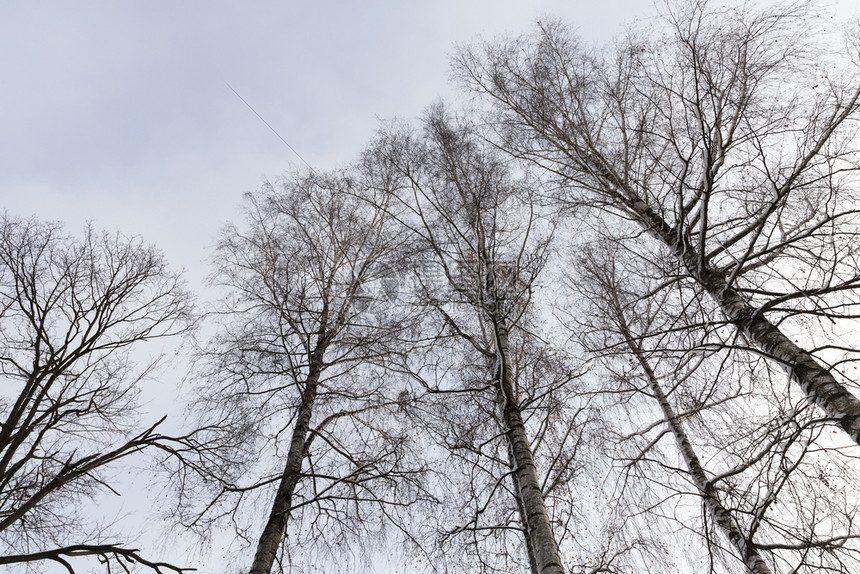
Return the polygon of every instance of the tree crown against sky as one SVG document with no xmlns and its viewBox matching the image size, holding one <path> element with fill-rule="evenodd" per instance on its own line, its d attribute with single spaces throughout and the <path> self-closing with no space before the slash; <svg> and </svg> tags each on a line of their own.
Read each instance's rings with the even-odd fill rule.
<svg viewBox="0 0 860 574">
<path fill-rule="evenodd" d="M 56 562 L 71 570 L 76 557 L 94 556 L 115 567 L 127 559 L 158 568 L 159 561 L 141 555 L 135 546 L 127 545 L 109 523 L 99 523 L 80 509 L 102 492 L 111 491 L 119 462 L 141 452 L 169 448 L 176 441 L 157 432 L 160 421 L 141 423 L 136 400 L 140 385 L 147 380 L 158 359 L 146 361 L 131 353 L 145 342 L 186 332 L 191 322 L 190 299 L 177 275 L 170 271 L 161 254 L 138 239 L 98 232 L 88 227 L 80 238 L 67 235 L 58 224 L 17 219 L 5 214 L 0 222 L 0 378 L 3 382 L 0 435 L 0 527 L 4 548 L 3 564 Z M 181 567 L 166 564 L 162 567 L 179 572 Z"/>
<path fill-rule="evenodd" d="M 751 8 L 725 8 L 695 1 L 669 9 L 667 37 L 631 38 L 617 51 L 591 54 L 560 24 L 545 24 L 534 37 L 462 52 L 458 64 L 467 84 L 493 102 L 496 115 L 487 119 L 498 127 L 506 147 L 541 164 L 569 186 L 563 198 L 633 219 L 677 256 L 680 277 L 694 281 L 716 301 L 727 318 L 760 348 L 790 366 L 798 387 L 833 416 L 854 440 L 860 439 L 860 402 L 818 360 L 779 328 L 798 329 L 789 318 L 818 317 L 833 322 L 854 316 L 849 293 L 858 282 L 852 247 L 856 225 L 852 179 L 858 168 L 852 140 L 860 93 L 856 86 L 856 48 L 848 36 L 845 53 L 809 46 L 816 15 L 799 4 L 759 12 Z"/>
<path fill-rule="evenodd" d="M 392 522 L 406 522 L 401 509 L 425 497 L 421 483 L 422 465 L 414 454 L 408 429 L 392 415 L 403 409 L 405 390 L 384 366 L 400 352 L 400 336 L 413 322 L 408 309 L 401 314 L 393 298 L 379 299 L 381 284 L 407 254 L 402 233 L 386 225 L 390 194 L 381 188 L 371 197 L 368 175 L 360 165 L 336 173 L 300 172 L 246 196 L 246 221 L 224 228 L 212 280 L 228 288 L 227 297 L 212 308 L 213 336 L 199 345 L 195 386 L 194 416 L 207 430 L 199 435 L 194 449 L 186 453 L 192 467 L 176 466 L 176 484 L 182 497 L 181 522 L 208 538 L 225 527 L 235 533 L 231 548 L 258 547 L 251 572 L 269 572 L 273 565 L 332 560 L 335 564 L 368 558 L 350 544 L 363 537 L 382 535 Z M 257 533 L 261 508 L 271 509 L 263 534 Z"/>
<path fill-rule="evenodd" d="M 544 378 L 542 369 L 563 364 L 529 345 L 530 304 L 534 282 L 545 262 L 553 227 L 542 216 L 524 176 L 512 173 L 510 165 L 479 137 L 473 126 L 437 105 L 427 112 L 420 131 L 401 126 L 384 131 L 370 149 L 374 158 L 394 174 L 403 208 L 397 221 L 416 236 L 415 245 L 423 263 L 417 269 L 414 302 L 426 308 L 425 328 L 437 333 L 436 341 L 427 352 L 408 357 L 404 369 L 421 383 L 426 416 L 414 418 L 444 450 L 440 460 L 452 469 L 442 477 L 442 485 L 456 485 L 453 496 L 446 493 L 441 497 L 456 500 L 455 509 L 467 508 L 466 516 L 445 513 L 439 523 L 442 562 L 458 564 L 450 551 L 452 539 L 466 545 L 470 562 L 489 570 L 503 568 L 527 557 L 533 572 L 558 572 L 562 566 L 540 482 L 546 469 L 538 470 L 525 423 L 546 414 L 543 403 L 552 401 L 554 384 L 561 388 L 577 377 L 563 369 Z M 426 272 L 435 269 L 441 281 L 426 281 Z M 505 549 L 510 557 L 498 561 Z"/>
<path fill-rule="evenodd" d="M 752 398 L 758 393 L 783 405 L 769 424 L 787 443 L 777 465 L 787 473 L 767 487 L 774 498 L 791 498 L 788 477 L 804 460 L 810 470 L 818 464 L 803 454 L 809 443 L 836 456 L 835 466 L 851 465 L 855 451 L 822 431 L 821 422 L 842 426 L 850 440 L 857 440 L 857 387 L 845 369 L 856 361 L 856 342 L 843 336 L 855 319 L 857 211 L 854 191 L 858 166 L 854 141 L 858 106 L 856 29 L 835 46 L 814 36 L 827 24 L 805 4 L 762 9 L 691 2 L 670 5 L 660 26 L 650 33 L 634 31 L 616 46 L 597 50 L 585 46 L 563 23 L 543 23 L 533 35 L 478 44 L 461 52 L 454 65 L 464 83 L 485 103 L 483 119 L 499 147 L 540 167 L 557 186 L 556 199 L 592 221 L 592 240 L 622 246 L 645 264 L 647 281 L 631 293 L 631 304 L 658 304 L 675 291 L 682 296 L 680 314 L 667 325 L 668 331 L 642 332 L 631 340 L 635 355 L 651 336 L 664 343 L 674 329 L 694 329 L 692 356 L 736 349 L 730 363 L 744 368 L 722 372 L 719 389 L 738 388 Z M 740 527 L 765 538 L 743 547 L 741 554 L 766 547 L 773 560 L 806 570 L 818 567 L 801 556 L 776 558 L 780 544 L 766 539 L 757 510 Z M 814 519 L 793 549 L 826 547 L 831 536 L 815 537 Z M 804 439 L 780 429 L 781 419 L 805 432 Z M 831 540 L 851 540 L 850 519 Z M 686 328 L 679 320 L 692 308 L 696 319 Z M 776 383 L 787 371 L 794 384 L 787 389 Z M 765 406 L 748 401 L 749 418 Z M 775 526 L 780 536 L 789 536 L 788 524 Z M 804 399 L 824 409 L 817 412 L 803 406 Z M 850 549 L 847 562 L 833 567 L 850 569 Z M 794 473 L 800 484 L 808 470 Z M 805 492 L 814 493 L 815 478 Z"/>
</svg>

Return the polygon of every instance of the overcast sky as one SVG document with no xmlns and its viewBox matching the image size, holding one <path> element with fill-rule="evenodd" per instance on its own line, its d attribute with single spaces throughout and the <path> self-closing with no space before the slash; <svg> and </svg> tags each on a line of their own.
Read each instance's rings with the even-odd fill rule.
<svg viewBox="0 0 860 574">
<path fill-rule="evenodd" d="M 76 232 L 90 218 L 100 227 L 140 234 L 163 249 L 174 264 L 188 269 L 193 283 L 205 274 L 204 259 L 219 227 L 234 213 L 242 192 L 257 188 L 264 177 L 275 177 L 297 159 L 225 84 L 231 84 L 312 166 L 326 168 L 348 163 L 372 134 L 380 118 L 415 117 L 437 98 L 453 93 L 447 80 L 449 56 L 455 43 L 526 31 L 539 16 L 554 15 L 574 23 L 587 37 L 609 38 L 637 13 L 633 6 L 649 11 L 646 2 L 534 0 L 334 1 L 227 2 L 223 1 L 51 2 L 2 0 L 0 12 L 0 200 L 10 214 L 63 220 Z"/>
<path fill-rule="evenodd" d="M 588 41 L 608 41 L 637 17 L 652 14 L 650 2 L 630 0 L 432 0 L 346 0 L 230 2 L 222 1 L 0 1 L 0 207 L 11 214 L 63 221 L 76 233 L 88 219 L 99 227 L 139 234 L 163 249 L 174 266 L 186 268 L 193 289 L 207 272 L 205 260 L 219 228 L 234 215 L 242 193 L 257 188 L 265 177 L 273 178 L 298 160 L 226 85 L 232 85 L 310 164 L 323 169 L 349 163 L 371 135 L 379 118 L 416 117 L 434 100 L 454 94 L 447 79 L 449 57 L 455 44 L 529 30 L 538 16 L 558 17 L 573 24 Z M 833 2 L 834 10 L 849 10 L 851 1 Z"/>
<path fill-rule="evenodd" d="M 635 18 L 653 13 L 650 2 L 630 0 L 585 1 L 581 0 L 435 0 L 431 1 L 345 0 L 234 2 L 219 1 L 0 1 L 0 206 L 13 214 L 65 221 L 75 232 L 90 218 L 100 227 L 140 234 L 161 247 L 175 265 L 187 268 L 193 284 L 207 272 L 202 262 L 223 222 L 232 216 L 243 192 L 257 188 L 264 177 L 275 177 L 297 159 L 226 85 L 230 84 L 314 167 L 332 167 L 349 162 L 371 135 L 380 118 L 416 117 L 436 99 L 454 93 L 448 81 L 449 57 L 455 44 L 529 30 L 537 17 L 549 16 L 571 21 L 588 40 L 607 41 Z M 851 4 L 844 0 L 832 4 L 837 10 Z"/>
</svg>

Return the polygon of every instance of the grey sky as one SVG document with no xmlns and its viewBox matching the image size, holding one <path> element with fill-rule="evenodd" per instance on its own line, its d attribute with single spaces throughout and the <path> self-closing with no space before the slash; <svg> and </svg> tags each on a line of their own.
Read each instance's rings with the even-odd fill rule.
<svg viewBox="0 0 860 574">
<path fill-rule="evenodd" d="M 92 218 L 98 226 L 141 234 L 164 249 L 172 263 L 188 268 L 194 281 L 205 272 L 200 262 L 220 225 L 231 216 L 242 192 L 256 188 L 264 176 L 274 177 L 297 159 L 224 85 L 228 81 L 314 166 L 329 167 L 350 162 L 382 118 L 416 116 L 435 99 L 452 92 L 447 82 L 449 55 L 455 42 L 526 30 L 538 16 L 552 14 L 573 21 L 589 35 L 606 37 L 618 30 L 636 1 L 587 3 L 543 0 L 526 3 L 506 0 L 412 2 L 323 0 L 316 2 L 280 2 L 3 2 L 0 16 L 0 200 L 11 213 L 66 221 L 73 231 Z"/>
<path fill-rule="evenodd" d="M 188 268 L 194 281 L 204 274 L 201 261 L 221 224 L 232 215 L 243 191 L 256 188 L 264 176 L 274 177 L 297 160 L 225 85 L 229 81 L 312 165 L 324 168 L 349 162 L 373 132 L 379 118 L 414 117 L 437 98 L 454 92 L 447 81 L 449 56 L 455 43 L 528 30 L 536 18 L 549 15 L 574 23 L 587 39 L 605 42 L 635 17 L 651 14 L 650 2 L 627 0 L 588 2 L 581 0 L 436 0 L 432 1 L 346 0 L 229 2 L 223 0 L 149 1 L 2 1 L 0 9 L 0 206 L 12 213 L 66 221 L 74 231 L 90 218 L 99 226 L 139 234 L 162 247 L 174 264 Z M 833 7 L 846 12 L 850 1 L 832 2 Z"/>
</svg>

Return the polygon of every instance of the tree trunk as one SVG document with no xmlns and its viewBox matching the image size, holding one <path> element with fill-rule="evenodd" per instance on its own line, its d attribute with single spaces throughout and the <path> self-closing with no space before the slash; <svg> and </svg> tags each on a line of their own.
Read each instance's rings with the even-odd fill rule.
<svg viewBox="0 0 860 574">
<path fill-rule="evenodd" d="M 496 379 L 498 398 L 502 411 L 513 471 L 514 482 L 521 505 L 527 546 L 532 555 L 538 574 L 564 574 L 558 546 L 555 540 L 539 481 L 533 456 L 518 403 L 514 395 L 509 343 L 507 329 L 502 319 L 494 316 L 493 320 L 497 349 Z"/>
<path fill-rule="evenodd" d="M 655 235 L 671 248 L 690 274 L 718 304 L 729 320 L 745 333 L 754 344 L 767 356 L 779 361 L 787 368 L 792 379 L 798 383 L 810 402 L 817 404 L 845 430 L 854 442 L 860 444 L 860 401 L 833 377 L 829 370 L 818 362 L 813 356 L 790 340 L 782 331 L 754 308 L 745 297 L 732 287 L 724 274 L 702 263 L 700 255 L 696 248 L 680 238 L 664 219 L 641 200 L 627 202 L 627 207 L 635 213 L 644 227 Z"/>
<path fill-rule="evenodd" d="M 527 513 L 524 505 L 519 493 L 521 489 L 516 473 L 512 472 L 511 476 L 514 489 L 517 507 L 521 523 L 523 526 L 523 532 L 526 539 L 526 545 L 527 555 L 529 562 L 529 570 L 531 574 L 539 574 L 535 558 L 534 551 L 529 535 L 525 528 L 527 522 Z M 512 466 L 513 460 L 509 453 Z"/>
<path fill-rule="evenodd" d="M 272 506 L 270 514 L 259 540 L 253 562 L 249 574 L 270 574 L 279 548 L 282 543 L 291 507 L 291 501 L 294 490 L 300 476 L 312 411 L 317 392 L 317 388 L 322 366 L 322 352 L 315 352 L 311 357 L 308 374 L 298 410 L 296 424 L 293 432 L 285 466 Z"/>
<path fill-rule="evenodd" d="M 756 548 L 744 535 L 739 524 L 731 513 L 723 504 L 713 484 L 709 481 L 686 432 L 663 391 L 655 374 L 637 342 L 635 342 L 629 331 L 623 316 L 618 316 L 619 325 L 628 346 L 646 375 L 650 388 L 661 408 L 664 418 L 675 438 L 679 449 L 695 486 L 704 500 L 707 508 L 715 522 L 723 531 L 737 550 L 749 571 L 753 574 L 772 574 L 772 571 Z"/>
</svg>

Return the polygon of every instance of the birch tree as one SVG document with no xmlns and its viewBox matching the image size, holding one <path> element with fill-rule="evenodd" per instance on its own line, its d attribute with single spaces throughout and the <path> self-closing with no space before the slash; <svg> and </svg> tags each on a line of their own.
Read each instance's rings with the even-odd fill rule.
<svg viewBox="0 0 860 574">
<path fill-rule="evenodd" d="M 214 429 L 201 437 L 191 471 L 177 470 L 184 501 L 182 517 L 186 524 L 205 533 L 217 525 L 232 524 L 240 538 L 255 549 L 249 572 L 259 574 L 283 570 L 304 556 L 308 561 L 339 560 L 350 554 L 345 544 L 361 534 L 380 531 L 397 519 L 397 510 L 421 497 L 420 469 L 410 458 L 408 429 L 395 419 L 402 400 L 399 389 L 381 366 L 393 348 L 394 335 L 401 327 L 392 311 L 394 300 L 379 300 L 373 284 L 388 279 L 385 265 L 402 254 L 398 237 L 385 226 L 385 191 L 377 196 L 378 209 L 357 199 L 356 190 L 362 189 L 362 172 L 358 168 L 335 174 L 299 173 L 246 196 L 244 225 L 227 227 L 218 246 L 214 282 L 230 290 L 214 314 L 219 333 L 202 347 L 197 376 L 201 382 L 195 407 L 200 421 Z M 268 508 L 262 520 L 259 508 Z"/>
<path fill-rule="evenodd" d="M 744 350 L 716 342 L 714 334 L 704 337 L 682 325 L 699 319 L 701 305 L 690 305 L 683 290 L 662 290 L 657 298 L 648 283 L 665 281 L 654 261 L 602 245 L 585 249 L 578 259 L 579 296 L 591 302 L 590 320 L 578 319 L 580 333 L 591 332 L 592 347 L 603 355 L 618 381 L 630 402 L 636 395 L 651 405 L 626 405 L 640 414 L 628 437 L 642 437 L 627 463 L 639 465 L 652 495 L 689 499 L 685 482 L 701 500 L 704 522 L 699 530 L 711 555 L 720 548 L 733 557 L 712 561 L 712 570 L 734 572 L 738 563 L 751 573 L 842 571 L 856 570 L 858 532 L 852 524 L 856 503 L 844 489 L 857 480 L 852 462 L 830 450 L 826 422 L 808 405 L 771 399 L 765 380 L 753 374 L 760 369 L 743 361 Z M 671 494 L 672 477 L 658 478 L 674 467 L 683 478 Z"/>
<path fill-rule="evenodd" d="M 445 537 L 466 539 L 482 569 L 500 568 L 492 538 L 507 540 L 509 532 L 521 537 L 530 570 L 540 574 L 565 571 L 554 528 L 562 513 L 548 508 L 547 500 L 560 494 L 576 472 L 576 456 L 588 410 L 573 400 L 565 405 L 562 398 L 578 377 L 573 367 L 536 336 L 532 296 L 538 275 L 546 262 L 553 228 L 552 220 L 543 216 L 532 192 L 493 151 L 483 144 L 465 121 L 451 117 L 440 104 L 427 113 L 423 133 L 398 126 L 383 134 L 372 150 L 401 180 L 399 198 L 403 205 L 398 220 L 418 238 L 420 262 L 415 274 L 417 300 L 430 312 L 424 326 L 437 334 L 430 354 L 421 356 L 409 366 L 429 397 L 439 400 L 435 433 L 450 456 L 468 477 L 458 486 L 470 510 L 465 520 L 455 527 L 445 529 Z M 509 546 L 500 548 L 503 569 L 510 568 L 515 558 Z M 536 454 L 537 447 L 545 447 L 546 458 Z"/>
<path fill-rule="evenodd" d="M 841 41 L 825 34 L 829 22 L 807 4 L 771 6 L 759 11 L 749 5 L 734 8 L 698 0 L 671 4 L 650 33 L 633 32 L 615 48 L 589 50 L 561 24 L 543 24 L 534 36 L 482 46 L 461 53 L 457 66 L 466 84 L 493 104 L 488 121 L 498 128 L 504 147 L 549 169 L 566 188 L 560 197 L 570 204 L 586 205 L 635 221 L 676 260 L 677 272 L 716 301 L 720 314 L 762 353 L 787 371 L 799 391 L 818 406 L 856 442 L 860 439 L 860 401 L 845 368 L 856 360 L 856 345 L 843 338 L 857 312 L 857 219 L 856 200 L 857 146 L 853 144 L 860 96 L 856 29 Z"/>
</svg>

